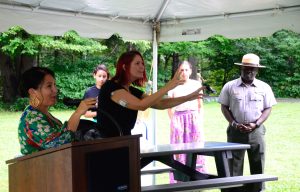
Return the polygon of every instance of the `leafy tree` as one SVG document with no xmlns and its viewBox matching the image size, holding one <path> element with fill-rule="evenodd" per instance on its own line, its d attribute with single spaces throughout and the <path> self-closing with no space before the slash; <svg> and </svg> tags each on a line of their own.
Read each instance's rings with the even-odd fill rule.
<svg viewBox="0 0 300 192">
<path fill-rule="evenodd" d="M 210 82 L 218 87 L 222 87 L 223 85 L 234 77 L 237 72 L 237 70 L 232 63 L 237 62 L 237 58 L 240 58 L 239 53 L 235 45 L 234 40 L 225 38 L 225 37 L 219 35 L 215 35 L 215 36 L 208 38 L 205 42 L 206 49 L 208 49 L 211 51 L 207 51 L 205 56 L 208 60 L 208 65 L 206 69 L 203 69 L 209 71 L 214 71 L 214 75 L 211 74 L 207 79 Z"/>
<path fill-rule="evenodd" d="M 275 88 L 274 91 L 277 97 L 300 97 L 300 38 L 300 34 L 298 34 L 288 30 L 282 30 L 275 33 L 270 37 L 264 38 L 261 42 L 260 46 L 264 48 L 263 51 L 264 56 L 262 61 L 268 66 L 267 70 L 261 72 L 261 75 Z"/>
<path fill-rule="evenodd" d="M 159 86 L 162 86 L 164 82 L 168 81 L 174 74 L 178 67 L 180 61 L 187 60 L 191 62 L 193 69 L 193 71 L 192 78 L 196 79 L 196 75 L 197 71 L 201 68 L 201 64 L 198 62 L 200 61 L 202 56 L 205 51 L 204 46 L 204 42 L 181 42 L 171 43 L 168 42 L 164 43 L 160 43 L 158 51 L 159 53 L 159 65 L 158 67 L 162 69 L 164 73 L 160 75 L 158 75 L 159 81 L 161 85 Z M 163 66 L 160 64 L 163 63 Z M 172 73 L 169 72 L 171 71 Z"/>
<path fill-rule="evenodd" d="M 0 61 L 1 77 L 0 81 L 1 85 L 0 90 L 1 100 L 12 103 L 16 105 L 21 105 L 26 101 L 20 99 L 16 102 L 14 102 L 18 94 L 17 89 L 20 77 L 23 71 L 33 66 L 45 66 L 54 70 L 56 74 L 57 84 L 60 90 L 59 98 L 67 97 L 81 98 L 86 88 L 94 83 L 92 76 L 92 71 L 97 64 L 102 63 L 107 65 L 111 75 L 114 75 L 115 65 L 118 58 L 123 52 L 134 49 L 140 51 L 144 57 L 146 65 L 147 76 L 151 79 L 152 71 L 152 54 L 151 43 L 147 41 L 124 41 L 120 36 L 116 34 L 106 40 L 84 38 L 79 36 L 76 31 L 68 31 L 61 37 L 42 36 L 29 34 L 23 29 L 19 27 L 13 27 L 7 31 L 0 34 Z M 219 91 L 225 83 L 239 76 L 239 68 L 232 63 L 240 62 L 243 54 L 252 52 L 258 54 L 261 58 L 261 63 L 268 67 L 259 71 L 258 78 L 268 82 L 272 87 L 277 97 L 300 97 L 300 38 L 299 34 L 286 30 L 281 30 L 269 37 L 265 37 L 241 39 L 228 39 L 222 36 L 218 35 L 211 37 L 204 41 L 192 42 L 159 43 L 158 76 L 158 86 L 161 87 L 169 80 L 176 69 L 180 61 L 185 60 L 191 61 L 194 65 L 193 72 L 199 70 L 206 81 Z M 10 104 L 14 109 L 18 108 Z"/>
<path fill-rule="evenodd" d="M 25 30 L 20 27 L 12 27 L 7 31 L 0 34 L 0 59 L 1 71 L 3 71 L 2 82 L 3 91 L 2 93 L 4 102 L 14 102 L 18 94 L 17 89 L 19 83 L 21 74 L 27 69 L 33 66 L 40 65 L 48 67 L 59 73 L 68 71 L 70 66 L 76 62 L 76 60 L 80 61 L 84 60 L 91 55 L 93 56 L 102 52 L 107 47 L 104 46 L 98 41 L 91 39 L 81 37 L 74 31 L 67 32 L 61 37 L 56 37 L 32 35 L 28 34 Z M 69 79 L 70 75 L 63 81 L 67 84 Z"/>
<path fill-rule="evenodd" d="M 17 26 L 11 28 L 7 31 L 0 34 L 0 67 L 2 74 L 1 73 L 2 85 L 3 89 L 2 90 L 2 99 L 6 102 L 10 102 L 14 101 L 18 93 L 16 88 L 18 87 L 20 79 L 22 72 L 36 64 L 36 60 L 33 56 L 38 53 L 38 49 L 37 36 L 32 35 L 28 34 L 25 30 Z"/>
</svg>

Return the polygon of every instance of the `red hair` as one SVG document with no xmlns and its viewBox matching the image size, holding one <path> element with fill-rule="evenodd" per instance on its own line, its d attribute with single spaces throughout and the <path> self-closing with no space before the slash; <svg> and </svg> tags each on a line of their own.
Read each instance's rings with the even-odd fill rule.
<svg viewBox="0 0 300 192">
<path fill-rule="evenodd" d="M 119 84 L 124 85 L 128 84 L 129 83 L 130 69 L 129 71 L 131 63 L 135 57 L 135 56 L 139 55 L 140 56 L 142 60 L 144 65 L 144 60 L 140 52 L 136 51 L 129 51 L 124 53 L 118 58 L 116 69 L 116 75 L 110 80 L 115 81 L 117 81 Z M 145 69 L 144 67 L 143 78 L 139 79 L 138 79 L 131 84 L 142 87 L 147 80 Z M 122 66 L 126 65 L 125 66 L 125 67 Z"/>
</svg>

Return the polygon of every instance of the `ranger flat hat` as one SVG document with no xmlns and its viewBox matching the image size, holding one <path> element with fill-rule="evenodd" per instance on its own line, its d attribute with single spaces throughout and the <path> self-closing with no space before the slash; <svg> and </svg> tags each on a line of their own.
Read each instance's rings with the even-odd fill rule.
<svg viewBox="0 0 300 192">
<path fill-rule="evenodd" d="M 242 59 L 242 63 L 233 63 L 236 65 L 251 67 L 262 68 L 266 68 L 265 66 L 261 65 L 260 66 L 259 60 L 260 62 L 260 58 L 256 55 L 252 53 L 250 53 L 245 55 L 244 55 Z"/>
</svg>

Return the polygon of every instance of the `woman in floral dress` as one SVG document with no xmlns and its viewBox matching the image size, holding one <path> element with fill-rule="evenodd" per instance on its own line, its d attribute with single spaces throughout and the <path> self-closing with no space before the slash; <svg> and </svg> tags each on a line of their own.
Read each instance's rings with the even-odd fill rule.
<svg viewBox="0 0 300 192">
<path fill-rule="evenodd" d="M 71 116 L 67 122 L 63 123 L 49 112 L 49 108 L 57 103 L 57 95 L 58 91 L 56 86 L 54 72 L 47 68 L 41 67 L 33 67 L 22 74 L 21 85 L 21 95 L 25 97 L 29 96 L 29 106 L 26 107 L 21 117 L 18 129 L 18 135 L 21 148 L 21 153 L 25 155 L 38 151 L 62 145 L 66 143 L 71 143 L 74 139 L 74 133 L 77 129 L 80 121 L 80 117 L 90 108 L 94 107 L 97 98 L 90 98 L 82 101 L 76 110 Z"/>
<path fill-rule="evenodd" d="M 203 121 L 202 117 L 203 103 L 201 98 L 185 102 L 172 108 L 168 109 L 168 114 L 171 120 L 170 124 L 171 128 L 170 133 L 170 141 L 172 144 L 193 142 L 204 143 L 204 137 L 202 125 Z M 185 81 L 183 84 L 176 87 L 168 92 L 169 97 L 174 98 L 184 96 L 196 90 L 197 88 L 202 86 L 201 82 L 189 78 L 192 73 L 192 66 L 188 61 L 184 61 L 180 64 L 179 69 L 181 72 L 181 79 Z M 175 159 L 185 164 L 191 164 L 191 156 L 183 154 L 173 155 Z M 197 156 L 197 165 L 201 166 L 201 168 L 196 169 L 201 172 L 206 172 L 205 161 L 204 156 Z M 174 178 L 175 176 L 175 180 L 185 180 L 185 176 L 180 175 L 175 172 L 176 175 L 170 174 L 170 182 L 175 184 Z"/>
</svg>

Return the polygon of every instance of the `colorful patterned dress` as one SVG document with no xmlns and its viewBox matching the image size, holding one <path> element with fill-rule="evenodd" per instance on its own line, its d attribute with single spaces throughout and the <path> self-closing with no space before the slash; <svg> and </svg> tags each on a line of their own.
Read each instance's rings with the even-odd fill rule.
<svg viewBox="0 0 300 192">
<path fill-rule="evenodd" d="M 57 119 L 52 116 L 52 118 L 47 117 L 45 114 L 36 109 L 31 106 L 27 106 L 24 111 L 20 119 L 18 130 L 18 135 L 21 149 L 21 153 L 25 155 L 28 154 L 50 148 L 59 146 L 68 143 L 72 142 L 74 139 L 74 132 L 67 130 L 67 121 L 63 124 Z"/>
<path fill-rule="evenodd" d="M 204 143 L 203 124 L 202 114 L 203 112 L 202 105 L 201 108 L 198 100 L 192 100 L 179 105 L 175 107 L 174 106 L 175 110 L 170 123 L 171 130 L 170 131 L 170 140 L 171 144 L 182 143 L 189 143 L 193 142 Z M 201 86 L 201 82 L 194 80 L 190 79 L 184 84 L 178 86 L 172 90 L 168 92 L 169 97 L 173 97 L 174 98 L 187 95 L 191 93 Z M 173 157 L 182 163 L 186 164 L 190 164 L 191 160 L 191 157 L 184 154 L 178 154 Z M 201 166 L 201 168 L 196 169 L 201 172 L 207 172 L 205 165 L 205 156 L 197 156 L 197 165 Z M 176 180 L 186 180 L 186 176 L 175 173 L 175 175 L 170 174 L 170 182 L 174 184 L 174 176 Z"/>
</svg>

